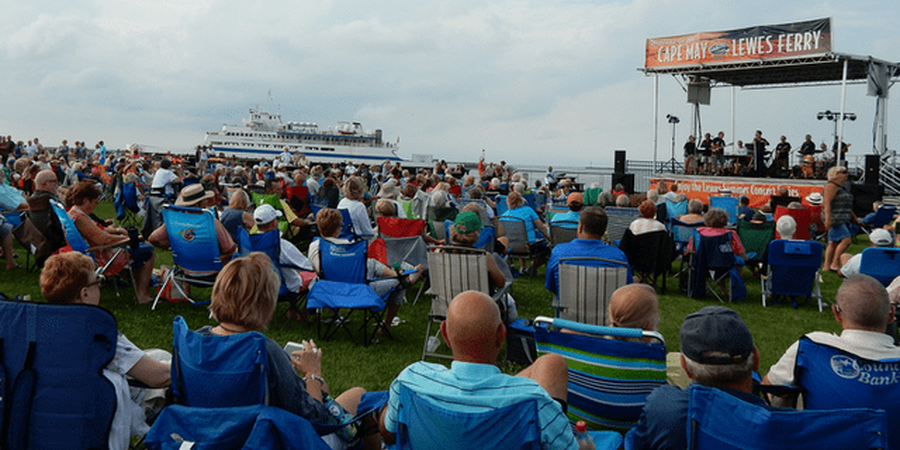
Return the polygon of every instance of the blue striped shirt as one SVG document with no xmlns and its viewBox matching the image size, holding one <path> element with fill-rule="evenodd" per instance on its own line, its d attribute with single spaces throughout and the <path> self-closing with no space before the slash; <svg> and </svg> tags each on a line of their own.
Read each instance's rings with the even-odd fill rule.
<svg viewBox="0 0 900 450">
<path fill-rule="evenodd" d="M 443 407 L 462 412 L 481 412 L 501 408 L 533 397 L 537 402 L 539 424 L 541 428 L 541 442 L 544 449 L 567 449 L 577 450 L 578 446 L 568 420 L 561 407 L 538 383 L 531 379 L 503 374 L 495 365 L 459 362 L 453 361 L 450 370 L 442 365 L 432 363 L 418 362 L 407 367 L 391 385 L 387 413 L 384 421 L 386 430 L 396 434 L 398 427 L 397 422 L 401 383 L 419 394 L 458 398 L 460 403 L 444 404 Z"/>
</svg>

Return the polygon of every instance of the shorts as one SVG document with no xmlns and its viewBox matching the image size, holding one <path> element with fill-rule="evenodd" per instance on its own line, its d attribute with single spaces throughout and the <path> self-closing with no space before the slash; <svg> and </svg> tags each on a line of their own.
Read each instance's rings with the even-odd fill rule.
<svg viewBox="0 0 900 450">
<path fill-rule="evenodd" d="M 845 239 L 852 237 L 847 223 L 846 223 L 835 226 L 831 226 L 833 227 L 828 231 L 828 238 L 829 242 L 838 242 Z"/>
<path fill-rule="evenodd" d="M 354 416 L 348 412 L 330 396 L 324 399 L 323 403 L 331 415 L 330 424 L 336 424 L 349 422 Z M 353 422 L 340 429 L 333 433 L 336 436 L 342 441 L 346 443 L 354 443 L 357 439 L 357 434 L 358 422 Z"/>
<path fill-rule="evenodd" d="M 0 241 L 4 240 L 9 236 L 13 229 L 13 226 L 5 221 L 5 219 L 0 216 Z"/>
<path fill-rule="evenodd" d="M 711 162 L 711 157 L 709 156 L 701 156 L 700 158 L 700 162 L 704 164 L 707 164 Z"/>
</svg>

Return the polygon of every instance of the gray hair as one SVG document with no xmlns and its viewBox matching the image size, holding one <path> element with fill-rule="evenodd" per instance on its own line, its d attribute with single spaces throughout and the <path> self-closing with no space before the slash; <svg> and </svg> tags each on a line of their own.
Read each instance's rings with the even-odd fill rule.
<svg viewBox="0 0 900 450">
<path fill-rule="evenodd" d="M 710 208 L 704 216 L 704 224 L 708 227 L 717 228 L 721 228 L 725 227 L 728 223 L 729 218 L 728 213 L 724 210 L 720 208 Z"/>
<path fill-rule="evenodd" d="M 751 353 L 746 360 L 735 364 L 719 365 L 703 364 L 692 360 L 684 355 L 686 369 L 691 375 L 692 380 L 703 385 L 712 386 L 726 385 L 741 381 L 752 376 L 753 369 L 755 361 L 755 353 Z M 730 354 L 723 352 L 712 351 L 705 353 L 705 356 L 731 358 Z"/>
<path fill-rule="evenodd" d="M 691 199 L 688 204 L 688 213 L 695 214 L 702 214 L 704 205 L 703 202 L 698 199 Z"/>
<path fill-rule="evenodd" d="M 782 239 L 792 239 L 794 234 L 796 233 L 796 229 L 797 225 L 795 220 L 792 216 L 784 215 L 779 218 L 776 223 L 776 228 L 778 232 Z"/>
<path fill-rule="evenodd" d="M 647 198 L 655 203 L 659 201 L 659 196 L 658 191 L 654 189 L 651 189 L 647 191 L 646 196 Z"/>
</svg>

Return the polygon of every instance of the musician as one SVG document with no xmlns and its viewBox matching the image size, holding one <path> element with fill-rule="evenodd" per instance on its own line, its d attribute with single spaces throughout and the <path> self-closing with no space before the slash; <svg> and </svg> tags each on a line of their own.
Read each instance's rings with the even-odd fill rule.
<svg viewBox="0 0 900 450">
<path fill-rule="evenodd" d="M 706 133 L 703 140 L 700 144 L 700 148 L 699 152 L 700 158 L 700 171 L 706 173 L 704 172 L 708 172 L 710 164 L 712 139 L 710 133 Z"/>
<path fill-rule="evenodd" d="M 720 174 L 724 168 L 725 159 L 724 156 L 724 149 L 725 145 L 724 136 L 725 136 L 724 132 L 720 131 L 717 136 L 711 142 L 710 150 L 712 155 L 713 169 L 714 173 Z"/>
<path fill-rule="evenodd" d="M 683 146 L 685 161 L 685 172 L 688 174 L 693 174 L 696 172 L 697 164 L 697 147 L 695 142 L 696 136 L 690 135 L 687 142 Z"/>
<path fill-rule="evenodd" d="M 766 151 L 766 146 L 770 144 L 762 135 L 762 131 L 757 129 L 753 142 L 755 153 L 755 158 L 754 158 L 756 173 L 760 178 L 766 174 L 766 159 L 768 155 Z"/>
<path fill-rule="evenodd" d="M 812 155 L 816 152 L 815 145 L 812 140 L 811 135 L 807 134 L 804 141 L 799 150 L 799 154 L 803 156 Z"/>
<path fill-rule="evenodd" d="M 775 157 L 772 170 L 776 176 L 785 176 L 789 167 L 789 156 L 791 148 L 791 144 L 786 140 L 786 136 L 780 136 L 780 141 L 775 148 Z"/>
</svg>

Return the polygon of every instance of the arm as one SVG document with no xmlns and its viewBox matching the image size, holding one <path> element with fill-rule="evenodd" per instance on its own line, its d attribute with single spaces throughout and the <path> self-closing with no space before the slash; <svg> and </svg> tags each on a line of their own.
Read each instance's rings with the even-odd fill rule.
<svg viewBox="0 0 900 450">
<path fill-rule="evenodd" d="M 140 358 L 140 359 L 126 374 L 147 385 L 153 387 L 165 387 L 171 385 L 171 369 L 170 364 L 157 361 L 145 355 Z"/>
<path fill-rule="evenodd" d="M 124 240 L 127 241 L 124 236 L 111 234 L 98 227 L 87 215 L 81 215 L 75 221 L 76 228 L 86 241 L 92 246 L 101 246 L 120 242 Z"/>
<path fill-rule="evenodd" d="M 164 224 L 158 228 L 148 237 L 148 241 L 155 247 L 160 248 L 166 250 L 170 250 L 170 244 L 168 240 L 167 232 Z"/>
<path fill-rule="evenodd" d="M 319 402 L 323 402 L 322 391 L 328 392 L 328 385 L 321 380 L 321 364 L 322 350 L 315 345 L 314 341 L 310 340 L 305 340 L 301 343 L 307 348 L 302 351 L 296 351 L 292 353 L 291 361 L 295 369 L 305 377 L 306 383 L 306 390 L 309 395 Z"/>
<path fill-rule="evenodd" d="M 823 191 L 823 218 L 826 230 L 831 228 L 831 222 L 830 218 L 831 214 L 832 202 L 835 196 L 837 187 L 832 183 L 827 183 Z"/>
<path fill-rule="evenodd" d="M 503 273 L 500 269 L 492 255 L 488 255 L 487 262 L 487 266 L 490 279 L 493 285 L 499 287 L 503 287 L 506 282 L 506 278 Z"/>
</svg>

